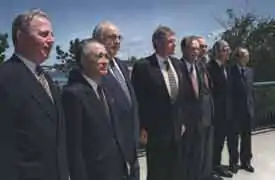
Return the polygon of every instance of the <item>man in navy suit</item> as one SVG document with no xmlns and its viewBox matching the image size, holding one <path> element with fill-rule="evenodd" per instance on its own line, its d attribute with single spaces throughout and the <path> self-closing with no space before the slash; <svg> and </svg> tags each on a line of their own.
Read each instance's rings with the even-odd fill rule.
<svg viewBox="0 0 275 180">
<path fill-rule="evenodd" d="M 92 39 L 86 39 L 81 42 L 77 59 L 80 69 L 71 71 L 68 85 L 64 87 L 63 98 L 64 108 L 66 117 L 69 163 L 71 180 L 128 180 L 131 175 L 128 168 L 128 164 L 130 164 L 125 153 L 122 151 L 123 147 L 121 143 L 120 126 L 121 125 L 116 116 L 115 101 L 109 90 L 106 87 L 103 78 L 108 72 L 108 66 L 109 62 L 106 51 L 103 45 Z"/>
<path fill-rule="evenodd" d="M 234 88 L 232 88 L 232 107 L 234 112 L 233 117 L 235 124 L 236 135 L 235 139 L 234 148 L 235 157 L 234 164 L 237 165 L 240 156 L 241 168 L 249 172 L 254 172 L 254 169 L 251 164 L 252 155 L 251 142 L 251 122 L 254 116 L 254 104 L 253 81 L 253 70 L 247 66 L 249 59 L 249 52 L 246 48 L 238 47 L 235 52 L 235 58 L 237 62 L 231 69 L 232 79 L 232 83 Z M 241 139 L 240 148 L 240 153 L 238 152 L 239 134 Z"/>
<path fill-rule="evenodd" d="M 174 54 L 176 37 L 175 39 L 175 34 L 168 26 L 159 26 L 153 34 L 152 39 L 155 53 L 139 61 L 134 65 L 132 79 L 139 105 L 139 113 L 141 129 L 141 142 L 146 144 L 147 160 L 147 170 L 148 168 L 147 180 L 177 180 L 182 179 L 181 174 L 181 138 L 184 132 L 185 128 L 183 124 L 183 118 L 181 114 L 183 79 L 181 69 L 181 61 L 171 56 Z"/>
<path fill-rule="evenodd" d="M 7 180 L 68 180 L 67 158 L 66 153 L 65 127 L 60 92 L 46 72 L 44 72 L 40 66 L 48 57 L 54 42 L 53 31 L 51 23 L 47 14 L 40 10 L 34 9 L 21 14 L 16 17 L 12 26 L 12 37 L 14 45 L 14 52 L 13 56 L 0 66 L 0 153 L 0 179 Z"/>
<path fill-rule="evenodd" d="M 119 51 L 122 38 L 119 29 L 115 25 L 110 22 L 100 22 L 95 28 L 93 32 L 93 37 L 104 45 L 107 51 L 108 57 L 110 62 L 109 68 L 109 72 L 105 78 L 109 82 L 106 85 L 108 89 L 112 90 L 111 92 L 113 96 L 116 100 L 116 114 L 118 117 L 120 125 L 118 125 L 119 131 L 120 142 L 122 147 L 122 151 L 126 154 L 126 158 L 129 163 L 129 168 L 131 172 L 131 179 L 139 179 L 139 165 L 137 157 L 137 152 L 139 136 L 139 122 L 138 117 L 137 104 L 135 95 L 130 79 L 130 73 L 127 66 L 124 65 L 120 59 L 116 57 L 118 51 Z"/>
</svg>

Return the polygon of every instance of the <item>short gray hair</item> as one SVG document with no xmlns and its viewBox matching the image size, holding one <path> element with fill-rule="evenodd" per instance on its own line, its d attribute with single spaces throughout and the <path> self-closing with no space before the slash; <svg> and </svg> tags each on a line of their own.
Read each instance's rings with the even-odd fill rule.
<svg viewBox="0 0 275 180">
<path fill-rule="evenodd" d="M 96 41 L 102 42 L 103 36 L 103 32 L 106 27 L 111 26 L 115 26 L 114 24 L 109 21 L 104 21 L 100 23 L 96 25 L 96 26 L 93 31 L 92 36 L 92 38 L 98 40 Z"/>
<path fill-rule="evenodd" d="M 217 41 L 216 41 L 214 45 L 213 44 L 212 52 L 214 57 L 216 57 L 218 52 L 220 51 L 222 47 L 227 46 L 229 46 L 229 43 L 226 41 L 222 39 Z"/>
<path fill-rule="evenodd" d="M 86 55 L 87 57 L 87 46 L 91 44 L 102 44 L 99 41 L 93 38 L 86 38 L 88 39 L 84 39 L 80 42 L 78 47 L 77 47 L 76 60 L 77 66 L 78 64 L 81 68 L 81 62 Z"/>
<path fill-rule="evenodd" d="M 17 35 L 18 31 L 27 32 L 30 25 L 30 22 L 36 17 L 41 17 L 45 18 L 49 20 L 49 16 L 46 13 L 39 9 L 34 9 L 27 11 L 16 16 L 16 17 L 13 22 L 12 27 L 12 40 L 15 45 L 17 40 Z"/>
<path fill-rule="evenodd" d="M 164 40 L 168 35 L 175 35 L 175 33 L 172 29 L 167 26 L 160 25 L 154 32 L 152 36 L 152 40 L 153 46 L 156 50 L 156 46 L 157 42 Z"/>
</svg>

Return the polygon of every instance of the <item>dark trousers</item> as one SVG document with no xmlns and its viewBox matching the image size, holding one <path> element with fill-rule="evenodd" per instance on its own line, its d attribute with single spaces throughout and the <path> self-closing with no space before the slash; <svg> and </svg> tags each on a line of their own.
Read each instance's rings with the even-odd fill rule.
<svg viewBox="0 0 275 180">
<path fill-rule="evenodd" d="M 251 122 L 250 118 L 242 118 L 244 119 L 239 119 L 239 124 L 237 130 L 235 134 L 233 152 L 235 153 L 234 156 L 235 159 L 234 160 L 235 164 L 237 164 L 240 157 L 240 160 L 241 164 L 245 164 L 250 163 L 252 157 L 251 138 Z M 238 147 L 240 143 L 240 152 L 238 151 Z"/>
<path fill-rule="evenodd" d="M 201 155 L 201 160 L 200 167 L 201 175 L 201 179 L 207 178 L 211 177 L 211 176 L 213 169 L 213 143 L 214 127 L 212 126 L 208 126 L 203 128 L 202 136 L 201 150 L 202 148 Z"/>
<path fill-rule="evenodd" d="M 182 171 L 183 175 L 183 179 L 190 180 L 200 180 L 201 178 L 201 169 L 202 149 L 202 141 L 203 141 L 202 137 L 203 133 L 201 128 L 199 131 L 193 131 L 189 129 L 185 133 L 183 137 L 183 139 L 182 146 L 183 144 L 182 150 L 183 154 L 183 158 L 182 163 L 183 161 Z"/>
<path fill-rule="evenodd" d="M 148 172 L 147 176 L 147 180 L 180 180 L 182 179 L 180 175 L 181 169 L 181 159 L 182 161 L 181 154 L 181 145 L 180 141 L 176 142 L 175 141 L 171 141 L 165 142 L 166 141 L 153 142 L 148 141 L 148 143 L 146 147 L 147 157 L 147 168 Z"/>
<path fill-rule="evenodd" d="M 236 158 L 237 158 L 236 143 L 236 132 L 232 123 L 231 125 L 230 122 L 224 122 L 223 124 L 219 123 L 214 125 L 214 145 L 213 154 L 214 152 L 213 159 L 213 166 L 216 167 L 221 165 L 221 158 L 222 152 L 224 145 L 225 140 L 227 140 L 227 144 L 229 155 L 229 164 L 235 164 Z"/>
</svg>

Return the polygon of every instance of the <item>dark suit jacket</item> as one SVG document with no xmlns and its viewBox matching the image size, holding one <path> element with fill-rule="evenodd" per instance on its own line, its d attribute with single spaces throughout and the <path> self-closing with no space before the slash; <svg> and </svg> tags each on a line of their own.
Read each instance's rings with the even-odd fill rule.
<svg viewBox="0 0 275 180">
<path fill-rule="evenodd" d="M 239 69 L 237 65 L 234 65 L 231 69 L 232 79 L 232 83 L 234 88 L 232 88 L 232 106 L 234 114 L 234 118 L 235 118 L 239 119 L 235 121 L 240 122 L 246 120 L 247 118 L 252 119 L 254 116 L 254 104 L 253 83 L 253 71 L 252 69 L 247 67 L 245 71 L 244 78 L 243 78 Z"/>
<path fill-rule="evenodd" d="M 214 122 L 215 125 L 221 125 L 226 126 L 225 122 L 228 122 L 232 120 L 232 106 L 231 101 L 232 91 L 232 81 L 230 68 L 227 66 L 225 66 L 227 74 L 227 80 L 224 75 L 224 70 L 220 67 L 219 66 L 215 60 L 211 60 L 208 65 L 208 71 L 213 84 L 212 89 L 213 98 L 214 102 L 215 113 Z"/>
<path fill-rule="evenodd" d="M 181 137 L 181 125 L 183 124 L 183 120 L 181 115 L 182 93 L 183 82 L 182 78 L 181 66 L 182 66 L 180 61 L 174 58 L 170 58 L 173 65 L 178 76 L 179 82 L 179 86 L 178 97 L 175 102 L 171 102 L 168 91 L 155 54 L 150 56 L 137 62 L 133 67 L 132 80 L 136 94 L 139 105 L 139 110 L 140 124 L 141 128 L 145 128 L 147 130 L 149 137 L 148 143 L 155 141 L 159 143 L 164 142 L 168 142 L 172 140 L 179 140 Z"/>
<path fill-rule="evenodd" d="M 19 58 L 14 55 L 0 67 L 0 129 L 0 178 L 4 180 L 67 180 L 68 176 L 66 152 L 65 127 L 61 104 L 59 91 L 53 84 L 52 80 L 46 75 L 54 101 L 53 103 L 33 74 L 24 64 Z"/>
<path fill-rule="evenodd" d="M 104 110 L 104 106 L 98 99 L 92 87 L 81 74 L 79 71 L 72 71 L 70 78 L 69 85 L 64 87 L 63 100 L 67 125 L 68 149 L 70 173 L 72 180 L 122 180 L 127 174 L 125 161 L 120 147 L 116 125 L 117 121 L 114 120 L 115 116 L 113 115 L 114 99 L 109 94 L 107 90 L 105 90 L 105 95 L 109 103 L 110 116 L 108 116 Z"/>
<path fill-rule="evenodd" d="M 131 179 L 139 179 L 139 165 L 137 157 L 137 153 L 139 138 L 139 122 L 136 98 L 129 75 L 128 67 L 124 64 L 117 58 L 115 58 L 116 62 L 118 65 L 123 75 L 127 85 L 131 98 L 131 102 L 130 104 L 120 84 L 110 72 L 103 78 L 106 88 L 109 89 L 111 95 L 115 100 L 115 113 L 117 121 L 116 124 L 116 129 L 118 133 L 118 139 L 122 149 L 124 155 L 126 160 L 130 163 L 131 167 Z"/>
<path fill-rule="evenodd" d="M 182 67 L 182 71 L 184 75 L 184 79 L 183 98 L 183 113 L 187 131 L 193 131 L 197 132 L 201 129 L 202 123 L 201 124 L 202 116 L 202 111 L 201 100 L 203 93 L 203 78 L 200 76 L 202 75 L 198 68 L 198 64 L 195 64 L 197 74 L 197 78 L 199 90 L 199 97 L 196 97 L 195 92 L 193 89 L 190 74 L 186 64 L 185 60 L 181 59 L 183 65 Z"/>
</svg>

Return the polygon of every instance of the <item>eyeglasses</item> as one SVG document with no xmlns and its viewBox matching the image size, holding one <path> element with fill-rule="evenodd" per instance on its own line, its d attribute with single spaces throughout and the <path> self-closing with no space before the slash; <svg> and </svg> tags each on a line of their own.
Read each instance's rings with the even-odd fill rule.
<svg viewBox="0 0 275 180">
<path fill-rule="evenodd" d="M 95 56 L 96 60 L 103 58 L 109 59 L 107 58 L 109 58 L 107 53 L 99 52 L 101 53 L 96 54 Z"/>
<path fill-rule="evenodd" d="M 202 45 L 204 44 L 200 45 L 200 48 L 203 49 L 209 48 L 208 47 L 208 45 Z"/>
<path fill-rule="evenodd" d="M 229 52 L 230 54 L 231 50 L 229 47 L 225 47 L 220 50 L 223 52 Z"/>
<path fill-rule="evenodd" d="M 110 34 L 112 35 L 108 35 L 107 34 L 106 39 L 109 39 L 113 41 L 119 39 L 117 40 L 122 40 L 123 39 L 122 35 Z"/>
</svg>

